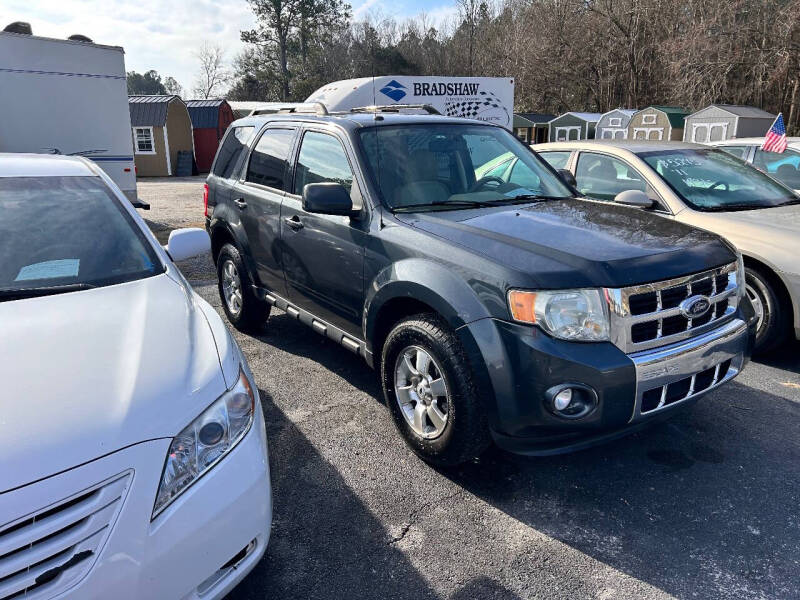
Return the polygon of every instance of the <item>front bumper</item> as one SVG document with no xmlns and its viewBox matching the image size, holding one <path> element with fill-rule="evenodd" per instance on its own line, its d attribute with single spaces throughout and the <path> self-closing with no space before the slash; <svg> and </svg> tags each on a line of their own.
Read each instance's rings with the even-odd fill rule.
<svg viewBox="0 0 800 600">
<path fill-rule="evenodd" d="M 170 439 L 159 439 L 134 445 L 66 472 L 5 494 L 0 499 L 0 516 L 24 515 L 39 511 L 107 480 L 127 478 L 128 482 L 121 495 L 119 511 L 108 524 L 109 533 L 90 556 L 31 593 L 31 597 L 85 600 L 114 598 L 118 600 L 149 598 L 171 600 L 222 598 L 256 565 L 265 552 L 270 535 L 272 503 L 263 415 L 259 405 L 255 421 L 246 436 L 222 461 L 197 481 L 151 522 L 152 509 Z M 76 578 L 73 569 L 84 569 Z"/>
<path fill-rule="evenodd" d="M 783 272 L 781 276 L 788 289 L 791 298 L 792 312 L 792 317 L 794 333 L 796 339 L 800 340 L 800 274 L 794 274 Z"/>
<path fill-rule="evenodd" d="M 486 366 L 485 381 L 494 393 L 495 402 L 490 408 L 490 422 L 494 439 L 499 446 L 512 452 L 535 455 L 557 454 L 576 450 L 625 435 L 645 425 L 669 416 L 680 408 L 691 405 L 708 392 L 734 378 L 745 365 L 751 353 L 753 340 L 753 324 L 745 321 L 740 310 L 733 319 L 705 334 L 664 347 L 628 355 L 611 343 L 577 343 L 553 339 L 535 328 L 489 319 L 474 322 L 466 326 Z M 576 384 L 591 387 L 597 393 L 597 407 L 582 419 L 565 419 L 549 411 L 544 400 L 547 390 L 561 384 Z"/>
</svg>

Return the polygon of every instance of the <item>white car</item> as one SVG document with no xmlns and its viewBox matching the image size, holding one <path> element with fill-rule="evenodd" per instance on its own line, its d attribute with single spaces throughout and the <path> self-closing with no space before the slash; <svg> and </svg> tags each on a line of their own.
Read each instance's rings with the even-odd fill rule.
<svg viewBox="0 0 800 600">
<path fill-rule="evenodd" d="M 97 166 L 83 158 L 0 154 L 0 371 L 3 383 L 0 427 L 0 599 L 153 599 L 223 598 L 260 560 L 269 540 L 272 506 L 264 421 L 257 388 L 243 355 L 214 309 L 194 292 L 172 262 L 208 251 L 208 234 L 198 229 L 173 231 L 165 249 L 160 246 L 122 193 Z"/>
<path fill-rule="evenodd" d="M 717 147 L 751 164 L 758 169 L 768 174 L 782 183 L 800 193 L 800 137 L 787 137 L 787 149 L 782 153 L 766 152 L 761 149 L 765 138 L 741 138 L 709 143 L 708 145 Z"/>
</svg>

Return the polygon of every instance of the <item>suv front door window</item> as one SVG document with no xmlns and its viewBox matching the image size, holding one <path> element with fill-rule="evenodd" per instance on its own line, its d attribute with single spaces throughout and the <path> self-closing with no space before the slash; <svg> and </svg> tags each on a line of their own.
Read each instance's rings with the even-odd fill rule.
<svg viewBox="0 0 800 600">
<path fill-rule="evenodd" d="M 332 134 L 308 129 L 303 135 L 294 170 L 293 193 L 286 195 L 281 210 L 281 234 L 282 260 L 290 301 L 295 305 L 314 314 L 356 337 L 360 337 L 361 314 L 363 306 L 363 264 L 368 220 L 336 215 L 314 214 L 304 211 L 302 205 L 303 188 L 308 184 L 330 182 L 339 183 L 349 190 L 356 209 L 361 206 L 361 196 L 348 155 L 340 139 Z"/>
</svg>

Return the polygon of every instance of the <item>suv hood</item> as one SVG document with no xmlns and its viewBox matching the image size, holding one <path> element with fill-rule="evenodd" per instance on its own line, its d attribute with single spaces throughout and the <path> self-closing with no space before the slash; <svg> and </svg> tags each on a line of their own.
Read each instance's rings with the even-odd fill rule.
<svg viewBox="0 0 800 600">
<path fill-rule="evenodd" d="M 561 201 L 544 201 L 533 204 L 480 209 L 400 214 L 396 216 L 413 226 L 466 247 L 528 276 L 529 281 L 513 283 L 547 288 L 616 287 L 661 280 L 701 271 L 734 261 L 736 257 L 729 245 L 716 235 L 639 209 L 581 199 L 570 199 Z"/>
<path fill-rule="evenodd" d="M 165 274 L 133 282 L 78 292 L 0 303 L 2 334 L 0 338 L 0 379 L 4 386 L 0 417 L 2 464 L 0 471 L 0 493 L 61 472 L 138 442 L 175 435 L 227 389 L 211 327 L 192 293 Z"/>
</svg>

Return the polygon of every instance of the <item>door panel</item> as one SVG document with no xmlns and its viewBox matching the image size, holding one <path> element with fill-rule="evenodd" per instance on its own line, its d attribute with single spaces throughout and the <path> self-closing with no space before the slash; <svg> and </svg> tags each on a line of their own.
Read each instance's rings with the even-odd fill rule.
<svg viewBox="0 0 800 600">
<path fill-rule="evenodd" d="M 288 159 L 296 133 L 296 128 L 266 128 L 250 155 L 244 179 L 235 186 L 231 193 L 232 209 L 239 210 L 261 285 L 281 295 L 286 293 L 280 254 L 280 209 L 285 193 Z"/>
<path fill-rule="evenodd" d="M 350 189 L 355 205 L 360 205 L 360 195 L 349 160 L 340 140 L 331 134 L 315 131 L 305 131 L 296 164 L 293 192 L 285 197 L 281 209 L 281 252 L 289 299 L 293 303 L 354 336 L 361 338 L 361 321 L 364 297 L 363 282 L 363 266 L 368 219 L 353 219 L 345 216 L 314 214 L 305 212 L 302 207 L 301 191 L 307 183 L 336 182 Z"/>
</svg>

